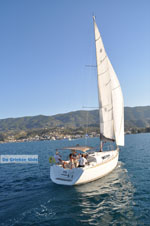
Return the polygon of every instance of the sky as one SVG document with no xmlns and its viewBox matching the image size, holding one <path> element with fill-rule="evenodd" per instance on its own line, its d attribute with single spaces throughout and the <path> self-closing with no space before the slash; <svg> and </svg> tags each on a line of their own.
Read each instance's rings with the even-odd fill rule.
<svg viewBox="0 0 150 226">
<path fill-rule="evenodd" d="M 98 107 L 97 86 L 97 76 L 95 67 L 88 67 L 85 65 L 96 65 L 94 35 L 92 15 L 96 15 L 96 22 L 99 28 L 107 54 L 115 70 L 121 85 L 123 93 L 125 106 L 143 106 L 150 105 L 150 0 L 53 0 L 0 0 L 0 105 L 0 119 L 14 117 L 41 115 L 52 115 L 79 110 L 85 110 L 85 108 L 93 109 Z"/>
</svg>

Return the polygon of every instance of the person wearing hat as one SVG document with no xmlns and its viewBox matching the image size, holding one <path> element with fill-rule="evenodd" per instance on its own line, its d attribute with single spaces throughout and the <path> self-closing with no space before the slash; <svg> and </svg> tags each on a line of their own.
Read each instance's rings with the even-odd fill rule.
<svg viewBox="0 0 150 226">
<path fill-rule="evenodd" d="M 61 157 L 56 149 L 56 152 L 54 156 L 56 164 L 62 163 Z"/>
<path fill-rule="evenodd" d="M 56 148 L 56 152 L 54 156 L 56 164 L 62 164 L 63 166 L 64 169 L 65 167 L 66 162 L 61 159 L 61 157 L 58 152 Z"/>
</svg>

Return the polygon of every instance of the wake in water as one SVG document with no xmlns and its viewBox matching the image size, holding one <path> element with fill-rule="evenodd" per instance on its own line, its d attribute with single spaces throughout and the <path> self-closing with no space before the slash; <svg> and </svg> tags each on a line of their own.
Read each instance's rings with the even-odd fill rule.
<svg viewBox="0 0 150 226">
<path fill-rule="evenodd" d="M 39 195 L 35 194 L 33 199 L 39 198 L 40 196 L 40 200 L 36 200 L 35 205 L 31 205 L 31 207 L 26 210 L 21 212 L 17 217 L 13 218 L 2 225 L 33 225 L 31 224 L 40 225 L 97 225 L 103 224 L 108 225 L 113 221 L 113 225 L 117 224 L 123 220 L 125 225 L 134 222 L 135 224 L 134 214 L 132 210 L 133 202 L 132 204 L 134 189 L 131 183 L 126 170 L 123 163 L 119 161 L 117 168 L 110 174 L 105 177 L 94 182 L 82 185 L 71 187 L 62 186 L 56 185 L 50 182 L 44 185 L 39 188 Z"/>
</svg>

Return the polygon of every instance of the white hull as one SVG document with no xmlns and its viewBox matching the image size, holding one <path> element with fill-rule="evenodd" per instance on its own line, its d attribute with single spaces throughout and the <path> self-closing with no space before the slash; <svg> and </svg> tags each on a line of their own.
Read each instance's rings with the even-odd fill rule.
<svg viewBox="0 0 150 226">
<path fill-rule="evenodd" d="M 100 152 L 94 152 L 90 154 L 89 155 L 88 159 L 89 165 L 88 165 L 84 167 L 69 169 L 64 169 L 62 166 L 58 165 L 54 165 L 50 167 L 50 177 L 53 182 L 57 184 L 68 185 L 75 185 L 87 183 L 98 179 L 103 177 L 108 174 L 116 167 L 118 160 L 119 154 L 119 150 L 114 150 L 116 151 Z"/>
</svg>

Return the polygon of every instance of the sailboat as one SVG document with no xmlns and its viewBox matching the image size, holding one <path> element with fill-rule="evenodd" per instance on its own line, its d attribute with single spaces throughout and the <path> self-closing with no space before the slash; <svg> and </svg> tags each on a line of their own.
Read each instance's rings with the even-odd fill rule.
<svg viewBox="0 0 150 226">
<path fill-rule="evenodd" d="M 63 148 L 67 150 L 77 151 L 81 151 L 87 153 L 87 160 L 88 164 L 83 167 L 65 168 L 60 164 L 52 164 L 50 168 L 50 177 L 53 182 L 57 184 L 68 185 L 77 185 L 87 183 L 96 180 L 105 176 L 114 170 L 117 165 L 119 156 L 119 146 L 124 146 L 124 110 L 123 97 L 119 81 L 108 57 L 105 50 L 101 36 L 94 17 L 93 18 L 95 38 L 96 54 L 97 72 L 98 94 L 99 109 L 100 129 L 100 146 L 99 151 L 93 151 L 92 147 L 78 145 L 74 147 L 69 147 Z M 103 151 L 103 144 L 111 141 L 116 143 L 115 150 Z"/>
</svg>

